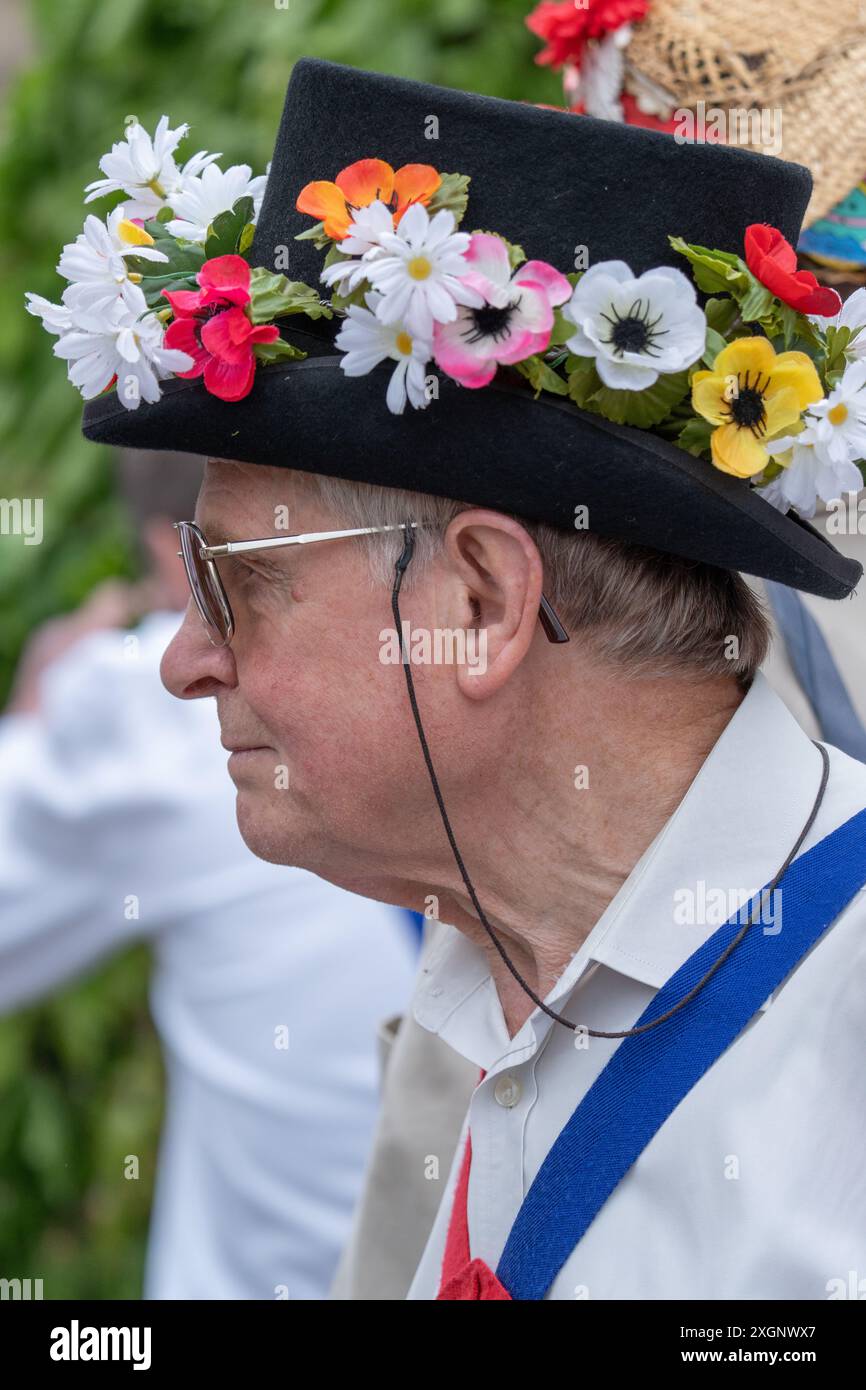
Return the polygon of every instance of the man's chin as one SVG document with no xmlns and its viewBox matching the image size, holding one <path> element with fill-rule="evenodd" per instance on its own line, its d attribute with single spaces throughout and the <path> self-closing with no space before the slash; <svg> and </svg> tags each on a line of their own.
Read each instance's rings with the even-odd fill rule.
<svg viewBox="0 0 866 1390">
<path fill-rule="evenodd" d="M 305 867 L 299 858 L 301 850 L 286 818 L 280 822 L 263 806 L 264 796 L 252 790 L 238 787 L 236 801 L 236 818 L 240 834 L 250 852 L 266 862 L 296 867 Z"/>
</svg>

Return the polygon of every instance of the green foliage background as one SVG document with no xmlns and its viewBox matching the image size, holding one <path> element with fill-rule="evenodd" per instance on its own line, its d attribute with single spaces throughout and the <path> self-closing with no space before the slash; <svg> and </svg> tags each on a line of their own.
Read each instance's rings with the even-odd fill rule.
<svg viewBox="0 0 866 1390">
<path fill-rule="evenodd" d="M 0 535 L 0 704 L 5 699 L 22 643 L 39 621 L 75 607 L 101 578 L 135 572 L 131 537 L 113 492 L 110 453 L 80 436 L 81 398 L 52 354 L 53 340 L 24 309 L 25 289 L 58 301 L 65 283 L 54 273 L 61 246 L 80 232 L 86 210 L 105 216 L 111 200 L 83 206 L 83 187 L 99 175 L 97 161 L 123 133 L 124 117 L 133 112 L 151 130 L 163 113 L 192 127 L 179 155 L 202 148 L 223 151 L 222 166 L 243 161 L 262 173 L 270 157 L 291 65 L 304 54 L 500 96 L 560 104 L 558 78 L 532 61 L 539 45 L 523 24 L 530 0 L 275 0 L 29 0 L 37 58 L 8 89 L 0 133 L 0 495 L 43 498 L 45 535 L 39 547 Z M 162 1101 L 161 1061 L 146 1005 L 148 953 L 140 946 L 63 993 L 0 1022 L 0 1277 L 43 1278 L 45 1297 L 138 1297 Z M 123 1164 L 129 1153 L 141 1159 L 141 1179 L 126 1180 Z"/>
</svg>

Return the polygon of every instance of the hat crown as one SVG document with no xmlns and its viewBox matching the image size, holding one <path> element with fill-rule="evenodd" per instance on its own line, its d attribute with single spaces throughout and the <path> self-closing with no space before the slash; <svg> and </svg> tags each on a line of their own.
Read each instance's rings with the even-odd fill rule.
<svg viewBox="0 0 866 1390">
<path fill-rule="evenodd" d="M 362 158 L 379 157 L 397 168 L 406 163 L 430 163 L 440 172 L 470 175 L 469 203 L 462 230 L 492 230 L 521 245 L 529 258 L 547 260 L 563 272 L 609 259 L 624 259 L 636 274 L 665 263 L 683 268 L 682 259 L 669 247 L 668 234 L 742 254 L 745 227 L 754 222 L 770 222 L 796 245 L 811 190 L 811 176 L 805 168 L 779 159 L 713 144 L 679 143 L 670 135 L 518 102 L 466 93 L 313 59 L 301 59 L 292 71 L 252 252 L 252 263 L 282 270 L 291 278 L 317 286 L 324 258 L 313 242 L 294 239 L 314 223 L 294 206 L 300 190 L 311 180 L 332 180 L 344 168 Z"/>
</svg>

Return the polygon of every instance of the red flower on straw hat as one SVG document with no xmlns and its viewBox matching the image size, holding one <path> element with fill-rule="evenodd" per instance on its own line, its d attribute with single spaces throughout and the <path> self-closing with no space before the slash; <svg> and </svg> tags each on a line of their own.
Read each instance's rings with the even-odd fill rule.
<svg viewBox="0 0 866 1390">
<path fill-rule="evenodd" d="M 587 0 L 579 5 L 572 0 L 543 0 L 526 19 L 527 27 L 548 44 L 536 57 L 536 62 L 557 69 L 568 63 L 578 68 L 587 40 L 602 38 L 626 24 L 643 19 L 649 8 L 649 0 Z"/>
</svg>

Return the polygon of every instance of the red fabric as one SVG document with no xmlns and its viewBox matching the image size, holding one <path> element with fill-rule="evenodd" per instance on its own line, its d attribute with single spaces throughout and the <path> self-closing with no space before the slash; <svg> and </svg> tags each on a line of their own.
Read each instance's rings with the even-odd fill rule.
<svg viewBox="0 0 866 1390">
<path fill-rule="evenodd" d="M 474 1259 L 445 1284 L 441 1286 L 436 1301 L 511 1300 L 511 1296 L 483 1260 Z"/>
<path fill-rule="evenodd" d="M 623 92 L 621 96 L 621 101 L 626 123 L 644 128 L 653 129 L 669 133 L 676 133 L 683 122 L 675 117 L 665 120 L 640 110 L 635 97 L 628 93 Z"/>
<path fill-rule="evenodd" d="M 471 1258 L 468 1225 L 468 1192 L 471 1163 L 471 1135 L 468 1135 L 461 1169 L 456 1187 L 444 1254 L 439 1290 L 436 1301 L 511 1300 L 511 1296 L 484 1260 Z"/>
</svg>

